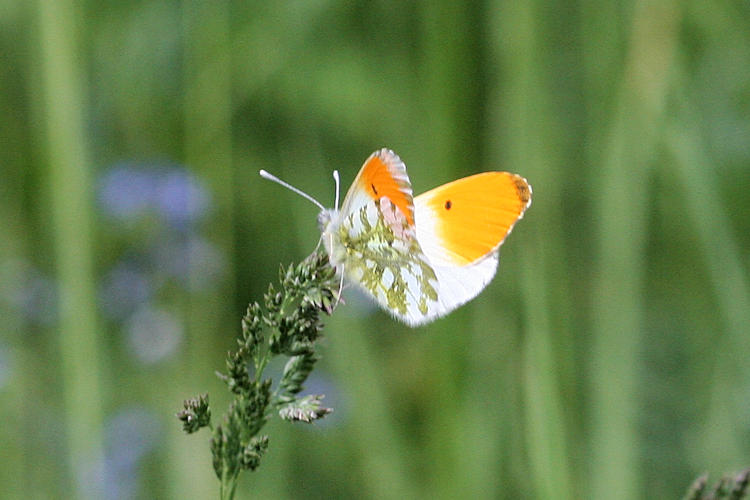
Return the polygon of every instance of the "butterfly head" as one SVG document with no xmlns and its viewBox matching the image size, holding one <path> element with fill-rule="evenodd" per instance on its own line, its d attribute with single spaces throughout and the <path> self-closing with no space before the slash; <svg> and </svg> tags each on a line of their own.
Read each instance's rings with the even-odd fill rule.
<svg viewBox="0 0 750 500">
<path fill-rule="evenodd" d="M 335 219 L 338 212 L 336 209 L 324 209 L 319 212 L 317 219 L 319 229 L 321 233 L 325 233 L 329 228 L 331 222 Z"/>
<path fill-rule="evenodd" d="M 321 240 L 329 257 L 331 264 L 338 269 L 338 264 L 341 263 L 346 254 L 345 246 L 341 244 L 341 239 L 338 230 L 340 222 L 340 214 L 338 210 L 334 209 L 324 209 L 318 215 L 318 224 L 321 234 Z"/>
</svg>

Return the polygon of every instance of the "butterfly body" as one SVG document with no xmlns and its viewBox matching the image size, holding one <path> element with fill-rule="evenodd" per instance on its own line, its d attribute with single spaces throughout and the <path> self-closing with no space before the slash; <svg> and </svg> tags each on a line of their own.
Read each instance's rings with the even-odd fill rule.
<svg viewBox="0 0 750 500">
<path fill-rule="evenodd" d="M 323 242 L 331 263 L 350 283 L 356 284 L 393 315 L 412 326 L 423 324 L 444 315 L 477 295 L 493 279 L 498 263 L 498 248 L 530 203 L 531 189 L 524 178 L 504 172 L 487 172 L 449 183 L 414 198 L 405 165 L 396 154 L 387 149 L 380 149 L 368 158 L 348 192 L 340 210 L 324 209 L 318 218 Z"/>
</svg>

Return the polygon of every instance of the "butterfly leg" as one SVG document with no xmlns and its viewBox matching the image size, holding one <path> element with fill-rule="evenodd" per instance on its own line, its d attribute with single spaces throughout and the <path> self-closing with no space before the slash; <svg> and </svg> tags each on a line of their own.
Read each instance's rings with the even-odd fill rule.
<svg viewBox="0 0 750 500">
<path fill-rule="evenodd" d="M 344 267 L 342 263 L 341 274 L 341 279 L 336 301 L 333 307 L 334 311 L 338 305 L 341 301 L 344 279 Z"/>
<path fill-rule="evenodd" d="M 321 235 L 315 248 L 313 251 L 313 253 L 316 253 L 320 247 L 322 242 L 323 236 L 324 235 Z"/>
</svg>

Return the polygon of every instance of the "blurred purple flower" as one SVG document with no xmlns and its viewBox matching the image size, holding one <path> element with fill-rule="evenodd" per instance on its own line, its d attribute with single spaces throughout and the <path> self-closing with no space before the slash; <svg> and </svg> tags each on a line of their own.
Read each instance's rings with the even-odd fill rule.
<svg viewBox="0 0 750 500">
<path fill-rule="evenodd" d="M 41 273 L 23 259 L 11 259 L 4 262 L 0 269 L 0 299 L 19 314 L 25 320 L 32 324 L 40 326 L 48 326 L 54 323 L 57 313 L 57 292 L 55 282 Z"/>
<path fill-rule="evenodd" d="M 106 314 L 114 319 L 122 319 L 130 315 L 138 308 L 146 304 L 153 296 L 152 286 L 148 278 L 133 262 L 121 261 L 105 276 L 100 291 L 100 299 L 103 310 Z"/>
<path fill-rule="evenodd" d="M 99 181 L 98 190 L 98 200 L 108 215 L 120 219 L 127 219 L 141 216 L 151 207 L 155 191 L 155 186 L 153 170 L 129 164 L 118 164 L 104 173 Z"/>
<path fill-rule="evenodd" d="M 204 186 L 193 174 L 182 167 L 174 165 L 140 164 L 123 163 L 114 166 L 102 175 L 98 184 L 98 201 L 107 215 L 126 222 L 153 213 L 162 217 L 170 225 L 178 229 L 186 229 L 189 225 L 197 222 L 207 211 L 210 205 L 210 196 Z"/>
<path fill-rule="evenodd" d="M 181 226 L 197 221 L 207 210 L 209 205 L 209 196 L 205 189 L 191 173 L 183 169 L 171 168 L 162 171 L 159 180 L 154 201 L 159 210 L 172 225 Z"/>
<path fill-rule="evenodd" d="M 154 413 L 143 408 L 130 408 L 121 411 L 114 415 L 105 425 L 105 461 L 103 474 L 104 478 L 104 496 L 108 499 L 136 498 L 138 491 L 138 476 L 140 461 L 154 449 L 161 433 L 159 421 Z"/>
<path fill-rule="evenodd" d="M 183 328 L 179 321 L 169 312 L 149 306 L 140 308 L 130 316 L 125 327 L 129 345 L 135 356 L 143 363 L 152 364 L 167 358 L 175 353 L 183 337 Z"/>
<path fill-rule="evenodd" d="M 108 420 L 105 427 L 106 455 L 119 467 L 129 468 L 135 466 L 139 460 L 153 450 L 160 433 L 160 426 L 158 418 L 150 411 L 144 408 L 135 407 L 121 410 Z"/>
<path fill-rule="evenodd" d="M 157 268 L 165 271 L 170 276 L 179 280 L 193 292 L 210 289 L 218 280 L 222 276 L 225 265 L 224 257 L 220 250 L 203 238 L 191 233 L 184 238 L 172 238 L 161 243 L 156 249 L 155 259 Z"/>
</svg>

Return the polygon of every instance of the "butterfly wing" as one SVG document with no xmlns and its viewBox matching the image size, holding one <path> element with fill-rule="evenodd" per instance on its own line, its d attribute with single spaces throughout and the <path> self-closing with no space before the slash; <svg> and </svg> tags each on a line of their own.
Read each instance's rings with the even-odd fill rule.
<svg viewBox="0 0 750 500">
<path fill-rule="evenodd" d="M 439 286 L 439 295 L 442 315 L 475 297 L 493 279 L 498 263 L 498 249 L 531 202 L 531 187 L 526 180 L 517 175 L 505 172 L 486 172 L 448 183 L 414 198 L 417 240 L 435 272 Z"/>
<path fill-rule="evenodd" d="M 331 240 L 333 244 L 332 261 L 342 271 L 349 282 L 354 283 L 370 295 L 386 310 L 403 321 L 413 326 L 428 321 L 436 316 L 441 308 L 438 299 L 438 286 L 437 277 L 419 245 L 414 227 L 396 205 L 386 196 L 376 201 L 373 200 L 361 206 L 357 211 L 342 215 L 340 222 Z"/>
<path fill-rule="evenodd" d="M 386 197 L 401 211 L 408 223 L 414 225 L 414 209 L 411 184 L 406 172 L 406 167 L 402 160 L 391 150 L 384 148 L 373 153 L 364 163 L 346 195 L 341 208 L 341 214 L 347 214 L 357 211 L 363 206 L 373 201 L 378 201 L 381 197 Z"/>
<path fill-rule="evenodd" d="M 446 314 L 478 294 L 494 276 L 498 261 L 497 249 L 530 203 L 531 188 L 522 177 L 507 173 L 492 172 L 465 178 L 434 189 L 414 199 L 404 163 L 389 149 L 380 149 L 367 159 L 346 195 L 340 211 L 336 213 L 324 230 L 323 239 L 332 262 L 348 279 L 373 297 L 384 309 L 411 326 L 422 324 Z"/>
<path fill-rule="evenodd" d="M 332 262 L 348 279 L 369 294 L 385 309 L 401 320 L 413 326 L 425 322 L 434 317 L 440 309 L 437 294 L 438 284 L 434 273 L 418 242 L 414 222 L 414 209 L 411 186 L 404 163 L 395 153 L 386 148 L 373 153 L 365 162 L 347 193 L 341 208 L 324 232 L 323 239 Z"/>
</svg>

